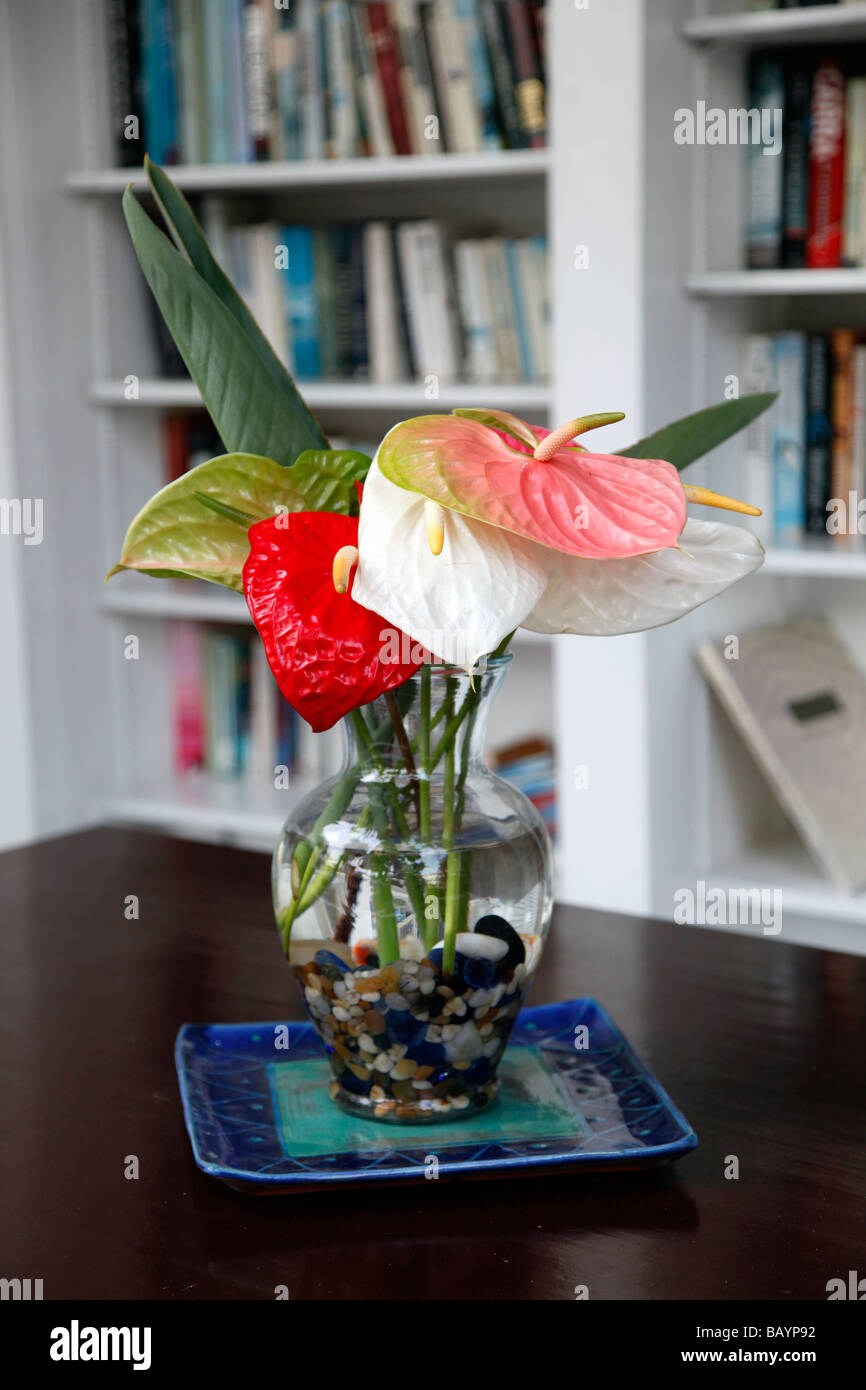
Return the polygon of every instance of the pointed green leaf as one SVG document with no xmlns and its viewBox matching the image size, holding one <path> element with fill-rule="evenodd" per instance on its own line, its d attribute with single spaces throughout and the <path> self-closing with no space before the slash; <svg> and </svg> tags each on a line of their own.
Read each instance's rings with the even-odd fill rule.
<svg viewBox="0 0 866 1390">
<path fill-rule="evenodd" d="M 745 427 L 773 404 L 778 393 L 769 392 L 748 395 L 708 407 L 672 423 L 628 448 L 617 452 L 622 456 L 647 459 L 662 459 L 670 463 L 680 471 Z"/>
<path fill-rule="evenodd" d="M 123 198 L 123 208 L 138 259 L 168 327 L 201 394 L 206 407 L 222 439 L 231 451 L 269 457 L 284 466 L 291 466 L 300 452 L 327 444 L 321 431 L 305 407 L 303 415 L 265 368 L 262 357 L 234 314 L 161 232 L 127 188 Z"/>
<path fill-rule="evenodd" d="M 294 512 L 307 509 L 304 497 L 294 487 L 294 474 L 270 459 L 247 454 L 229 454 L 205 462 L 156 493 L 134 519 L 127 532 L 118 569 L 132 569 L 152 574 L 205 579 L 242 592 L 242 570 L 250 549 L 246 527 L 238 522 L 237 513 L 243 513 L 253 523 L 284 511 Z M 217 511 L 206 503 L 210 498 L 217 502 Z"/>
<path fill-rule="evenodd" d="M 292 469 L 293 486 L 304 496 L 306 510 L 330 511 L 350 514 L 357 511 L 357 496 L 354 483 L 364 481 L 371 463 L 370 457 L 358 451 L 344 450 L 309 450 L 299 455 Z"/>
<path fill-rule="evenodd" d="M 238 322 L 258 356 L 265 371 L 286 397 L 290 405 L 309 431 L 309 445 L 327 446 L 327 441 L 319 426 L 250 310 L 214 257 L 199 223 L 184 196 L 164 170 L 145 157 L 145 170 L 156 201 L 178 249 Z"/>
</svg>

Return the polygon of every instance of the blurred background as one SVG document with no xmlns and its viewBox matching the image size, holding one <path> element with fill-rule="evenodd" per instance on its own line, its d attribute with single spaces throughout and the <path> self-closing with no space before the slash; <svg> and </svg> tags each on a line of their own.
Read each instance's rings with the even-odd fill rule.
<svg viewBox="0 0 866 1390">
<path fill-rule="evenodd" d="M 618 639 L 515 637 L 516 660 L 491 721 L 489 760 L 533 797 L 555 836 L 561 901 L 671 917 L 685 892 L 724 891 L 726 918 L 697 909 L 697 922 L 761 933 L 773 918 L 737 919 L 731 894 L 781 895 L 785 939 L 866 952 L 866 627 L 859 499 L 866 496 L 866 169 L 866 4 L 701 4 L 699 0 L 290 0 L 8 0 L 0 19 L 0 848 L 104 820 L 270 850 L 290 802 L 339 765 L 339 738 L 313 735 L 275 695 L 240 597 L 214 587 L 123 575 L 102 586 L 132 515 L 159 486 L 223 449 L 157 316 L 129 243 L 119 201 L 129 181 L 144 198 L 143 153 L 166 165 L 192 202 L 216 250 L 333 440 L 373 448 L 395 420 L 455 406 L 494 406 L 549 426 L 587 412 L 623 410 L 628 418 L 593 441 L 610 453 L 693 409 L 751 390 L 781 390 L 773 413 L 690 469 L 689 480 L 758 502 L 767 561 L 758 574 L 674 626 Z M 289 787 L 274 788 L 274 765 L 290 768 Z"/>
</svg>

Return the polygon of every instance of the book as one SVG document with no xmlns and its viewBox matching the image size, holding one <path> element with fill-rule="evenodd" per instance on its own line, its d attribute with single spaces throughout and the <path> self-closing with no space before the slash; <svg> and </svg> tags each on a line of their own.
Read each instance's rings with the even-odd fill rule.
<svg viewBox="0 0 866 1390">
<path fill-rule="evenodd" d="M 826 333 L 808 334 L 807 343 L 806 388 L 806 419 L 805 526 L 807 534 L 821 536 L 827 535 L 827 502 L 830 495 L 832 448 L 832 365 L 830 339 Z"/>
<path fill-rule="evenodd" d="M 341 373 L 340 344 L 338 335 L 334 252 L 330 228 L 318 227 L 313 230 L 314 281 L 317 301 L 317 320 L 321 376 L 327 380 L 338 379 Z"/>
<path fill-rule="evenodd" d="M 866 343 L 856 343 L 853 353 L 851 414 L 852 462 L 852 487 L 859 504 L 866 496 Z M 857 519 L 859 532 L 859 508 Z"/>
<path fill-rule="evenodd" d="M 412 153 L 412 148 L 401 89 L 400 74 L 400 58 L 395 32 L 391 24 L 387 5 L 376 0 L 372 0 L 364 6 L 365 13 L 366 35 L 375 59 L 394 151 L 398 156 Z"/>
<path fill-rule="evenodd" d="M 362 227 L 353 223 L 349 228 L 349 271 L 348 280 L 350 353 L 346 365 L 347 375 L 356 379 L 365 379 L 368 374 L 367 309 L 365 288 Z"/>
<path fill-rule="evenodd" d="M 364 123 L 366 139 L 370 154 L 377 157 L 386 157 L 394 154 L 394 149 L 375 57 L 368 45 L 361 5 L 353 4 L 350 8 L 350 20 L 352 39 L 352 57 L 361 111 Z"/>
<path fill-rule="evenodd" d="M 430 220 L 399 225 L 398 238 L 413 359 L 420 378 L 442 382 L 454 380 L 458 372 L 459 356 L 453 298 L 449 284 L 444 237 L 441 227 Z"/>
<path fill-rule="evenodd" d="M 400 82 L 412 150 L 415 154 L 432 155 L 442 152 L 443 146 L 439 131 L 439 120 L 425 32 L 421 19 L 421 7 L 417 0 L 393 0 L 391 11 L 400 53 Z"/>
<path fill-rule="evenodd" d="M 334 158 L 350 158 L 355 155 L 358 142 L 357 111 L 352 70 L 351 32 L 347 0 L 325 0 L 322 10 L 328 78 L 327 94 L 329 139 L 328 152 Z"/>
<path fill-rule="evenodd" d="M 201 6 L 202 44 L 204 75 L 204 101 L 207 160 L 216 163 L 228 163 L 232 156 L 230 107 L 225 94 L 230 88 L 230 74 L 227 69 L 223 0 L 210 0 Z"/>
<path fill-rule="evenodd" d="M 205 710 L 203 696 L 202 651 L 198 627 L 194 623 L 180 621 L 172 624 L 170 638 L 173 687 L 173 724 L 174 768 L 178 774 L 183 775 L 204 765 L 206 754 Z"/>
<path fill-rule="evenodd" d="M 552 327 L 547 258 L 547 245 L 545 236 L 539 234 L 520 240 L 518 244 L 522 278 L 526 291 L 524 304 L 532 347 L 536 379 L 544 381 L 550 378 L 551 344 Z"/>
<path fill-rule="evenodd" d="M 323 159 L 326 154 L 325 110 L 322 81 L 323 67 L 321 36 L 317 0 L 295 0 L 297 11 L 297 30 L 299 49 L 300 87 L 300 100 L 302 120 L 304 157 L 308 159 Z"/>
<path fill-rule="evenodd" d="M 782 252 L 783 194 L 783 158 L 765 153 L 766 147 L 761 143 L 746 146 L 747 172 L 746 256 L 748 269 L 776 268 L 780 265 Z M 763 112 L 784 109 L 785 89 L 782 65 L 775 59 L 759 56 L 749 64 L 749 108 Z"/>
<path fill-rule="evenodd" d="M 473 98 L 480 125 L 480 147 L 486 149 L 501 149 L 503 144 L 502 133 L 499 122 L 496 93 L 488 50 L 486 45 L 478 0 L 455 0 L 455 11 L 457 22 L 462 32 L 463 44 L 468 55 Z"/>
<path fill-rule="evenodd" d="M 526 145 L 533 148 L 544 146 L 546 129 L 545 94 L 542 76 L 527 10 L 522 0 L 504 0 L 509 49 L 515 80 L 515 94 L 521 131 Z"/>
<path fill-rule="evenodd" d="M 744 518 L 744 522 L 757 534 L 772 535 L 774 526 L 773 509 L 772 411 L 765 411 L 750 423 L 744 432 L 742 495 L 762 510 L 759 518 Z M 749 334 L 745 340 L 742 366 L 741 394 L 770 392 L 775 389 L 773 336 L 765 334 Z"/>
<path fill-rule="evenodd" d="M 852 266 L 866 265 L 866 77 L 851 77 L 846 88 L 844 210 L 842 257 L 845 264 Z"/>
<path fill-rule="evenodd" d="M 813 81 L 811 109 L 809 228 L 805 263 L 811 268 L 832 268 L 841 265 L 842 237 L 842 210 L 844 191 L 844 143 L 845 83 L 841 68 L 835 60 L 825 59 L 818 64 Z"/>
<path fill-rule="evenodd" d="M 464 371 L 469 380 L 476 383 L 491 383 L 496 381 L 499 374 L 492 315 L 482 252 L 478 242 L 464 239 L 455 246 L 455 266 L 459 306 L 464 338 Z"/>
<path fill-rule="evenodd" d="M 287 263 L 283 270 L 283 277 L 288 363 L 292 375 L 300 379 L 315 380 L 321 376 L 321 362 L 319 342 L 313 242 L 312 230 L 305 226 L 286 226 L 282 232 L 282 242 L 288 250 Z"/>
<path fill-rule="evenodd" d="M 483 133 L 473 85 L 465 27 L 459 20 L 455 0 L 431 0 L 427 15 L 427 32 L 432 69 L 435 75 L 440 117 L 443 123 L 446 148 L 450 152 L 474 153 L 482 148 Z"/>
<path fill-rule="evenodd" d="M 830 337 L 833 365 L 832 398 L 832 452 L 830 490 L 832 498 L 840 501 L 847 507 L 854 484 L 853 451 L 853 377 L 855 334 L 851 329 L 836 329 Z"/>
<path fill-rule="evenodd" d="M 243 19 L 244 86 L 247 127 L 253 159 L 262 160 L 269 158 L 272 137 L 274 97 L 271 62 L 276 28 L 276 13 L 272 0 L 244 0 Z"/>
<path fill-rule="evenodd" d="M 177 77 L 175 64 L 174 13 L 171 0 L 150 0 L 139 9 L 140 23 L 144 126 L 144 143 L 155 164 L 177 163 L 178 147 Z"/>
<path fill-rule="evenodd" d="M 784 76 L 785 86 L 782 157 L 782 230 L 781 263 L 784 268 L 802 268 L 806 260 L 806 246 L 809 224 L 809 134 L 812 85 L 811 67 L 798 56 L 785 63 Z"/>
<path fill-rule="evenodd" d="M 493 321 L 494 338 L 501 380 L 516 381 L 520 375 L 519 345 L 514 313 L 509 296 L 502 293 L 502 286 L 508 283 L 508 271 L 504 248 L 501 238 L 486 238 L 480 243 Z"/>
<path fill-rule="evenodd" d="M 507 145 L 511 148 L 521 148 L 526 144 L 516 101 L 514 76 L 510 64 L 503 26 L 500 0 L 480 0 L 480 14 L 485 36 L 495 90 L 500 126 L 504 134 Z"/>
<path fill-rule="evenodd" d="M 506 238 L 504 242 L 505 257 L 507 268 L 514 325 L 518 348 L 520 376 L 525 380 L 530 381 L 536 377 L 536 369 L 533 354 L 526 307 L 528 286 L 523 286 L 518 244 L 514 238 Z"/>
<path fill-rule="evenodd" d="M 778 334 L 774 340 L 774 378 L 779 397 L 772 409 L 773 499 L 775 533 L 778 543 L 789 544 L 800 539 L 805 529 L 805 512 L 806 336 L 798 331 Z"/>
<path fill-rule="evenodd" d="M 276 12 L 276 27 L 272 43 L 272 76 L 274 99 L 274 133 L 270 146 L 276 158 L 284 160 L 296 160 L 304 157 L 304 139 L 301 91 L 301 44 L 297 24 L 297 7 L 293 5 Z"/>
<path fill-rule="evenodd" d="M 370 380 L 377 382 L 391 382 L 403 380 L 408 373 L 399 326 L 399 311 L 390 228 L 384 222 L 370 222 L 363 229 L 363 250 L 365 302 L 367 306 L 367 331 Z"/>
<path fill-rule="evenodd" d="M 740 637 L 738 660 L 726 659 L 724 643 L 707 642 L 697 649 L 698 664 L 788 816 L 818 863 L 843 892 L 855 892 L 866 884 L 866 680 L 839 637 L 826 622 L 815 619 L 804 619 L 754 631 Z"/>
<path fill-rule="evenodd" d="M 119 163 L 123 166 L 138 166 L 143 162 L 144 144 L 142 137 L 143 107 L 141 79 L 140 33 L 137 0 L 108 0 L 106 14 L 108 34 L 110 126 L 112 139 Z"/>
</svg>

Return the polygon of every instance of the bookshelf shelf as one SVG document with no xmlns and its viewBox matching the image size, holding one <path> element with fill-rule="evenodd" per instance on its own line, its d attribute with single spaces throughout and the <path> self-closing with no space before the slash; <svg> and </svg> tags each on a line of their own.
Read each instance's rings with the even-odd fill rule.
<svg viewBox="0 0 866 1390">
<path fill-rule="evenodd" d="M 795 296 L 866 295 L 866 268 L 844 268 L 827 270 L 727 270 L 695 272 L 686 277 L 685 286 L 690 295 L 697 298 Z"/>
<path fill-rule="evenodd" d="M 296 777 L 285 791 L 275 791 L 271 786 L 255 783 L 249 778 L 218 778 L 203 773 L 144 786 L 133 794 L 110 798 L 104 808 L 105 814 L 113 820 L 172 831 L 190 837 L 239 842 L 271 851 L 291 805 L 312 789 L 319 779 Z"/>
<path fill-rule="evenodd" d="M 312 410 L 356 415 L 360 412 L 409 409 L 424 412 L 446 411 L 455 407 L 484 405 L 516 411 L 545 411 L 550 407 L 551 391 L 546 384 L 524 383 L 486 385 L 442 384 L 438 398 L 431 400 L 420 382 L 403 382 L 393 383 L 301 381 L 298 385 Z M 88 386 L 87 396 L 92 404 L 113 407 L 148 407 L 158 409 L 194 408 L 202 406 L 201 398 L 193 382 L 186 379 L 159 379 L 141 380 L 137 398 L 129 400 L 123 380 L 97 379 Z"/>
<path fill-rule="evenodd" d="M 756 888 L 779 889 L 781 893 L 783 927 L 781 935 L 790 938 L 785 922 L 785 914 L 862 926 L 866 924 L 866 893 L 848 895 L 836 888 L 817 868 L 799 841 L 791 838 L 757 844 L 751 849 L 726 861 L 718 867 L 708 868 L 700 874 L 707 884 L 724 888 Z M 850 947 L 863 953 L 862 936 L 859 945 Z"/>
<path fill-rule="evenodd" d="M 683 22 L 681 30 L 684 39 L 696 44 L 715 43 L 745 48 L 775 43 L 798 44 L 852 42 L 866 39 L 866 4 L 840 5 L 833 6 L 809 6 L 799 9 L 691 17 Z"/>
<path fill-rule="evenodd" d="M 777 547 L 768 549 L 765 562 L 758 574 L 786 576 L 798 576 L 857 579 L 866 579 L 866 545 L 857 539 L 827 538 L 816 538 L 790 548 Z"/>
<path fill-rule="evenodd" d="M 186 192 L 258 193 L 279 190 L 313 190 L 323 188 L 387 187 L 396 191 L 416 183 L 432 187 L 473 184 L 480 180 L 489 185 L 522 181 L 541 186 L 550 168 L 550 150 L 500 151 L 488 153 L 336 160 L 185 165 L 170 166 L 171 178 Z M 83 196 L 118 195 L 131 181 L 137 189 L 146 186 L 144 171 L 134 167 L 72 171 L 63 181 L 66 192 Z"/>
<path fill-rule="evenodd" d="M 106 613 L 119 616 L 221 623 L 249 623 L 251 619 L 244 598 L 227 590 L 219 591 L 213 586 L 199 590 L 193 580 L 188 584 L 189 592 L 174 590 L 164 581 L 160 581 L 158 591 L 156 583 L 151 587 L 156 592 L 138 587 L 127 592 L 105 593 L 101 599 L 101 607 Z M 548 635 L 518 628 L 511 645 L 547 647 L 555 640 Z"/>
</svg>

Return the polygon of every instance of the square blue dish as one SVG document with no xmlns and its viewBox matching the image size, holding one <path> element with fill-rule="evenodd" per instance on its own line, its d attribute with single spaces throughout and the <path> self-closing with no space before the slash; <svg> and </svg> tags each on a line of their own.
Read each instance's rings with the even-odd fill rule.
<svg viewBox="0 0 866 1390">
<path fill-rule="evenodd" d="M 434 1171 L 439 1178 L 511 1176 L 582 1168 L 605 1169 L 642 1167 L 673 1160 L 697 1146 L 696 1135 L 605 1010 L 591 997 L 522 1010 L 501 1066 L 502 1096 L 492 1107 L 464 1119 L 427 1126 L 384 1124 L 351 1117 L 328 1097 L 329 1068 L 312 1024 L 184 1024 L 177 1035 L 175 1055 L 186 1124 L 197 1166 L 235 1188 L 267 1194 L 346 1184 L 422 1181 Z"/>
</svg>

